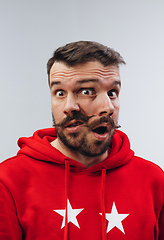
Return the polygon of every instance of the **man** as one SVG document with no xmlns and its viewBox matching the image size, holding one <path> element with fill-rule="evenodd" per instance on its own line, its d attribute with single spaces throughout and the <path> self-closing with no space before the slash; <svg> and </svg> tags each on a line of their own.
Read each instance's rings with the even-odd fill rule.
<svg viewBox="0 0 164 240">
<path fill-rule="evenodd" d="M 68 44 L 56 50 L 52 58 L 48 61 L 47 68 L 51 97 L 54 128 L 36 131 L 32 137 L 19 139 L 18 144 L 21 149 L 16 156 L 5 161 L 0 166 L 0 240 L 17 240 L 55 240 L 63 239 L 80 240 L 88 239 L 101 240 L 113 239 L 118 240 L 164 240 L 164 175 L 162 170 L 154 164 L 138 157 L 134 156 L 134 152 L 130 149 L 130 144 L 127 136 L 122 132 L 118 130 L 119 98 L 121 83 L 119 72 L 119 65 L 125 63 L 119 53 L 98 43 L 86 41 L 81 41 Z"/>
</svg>

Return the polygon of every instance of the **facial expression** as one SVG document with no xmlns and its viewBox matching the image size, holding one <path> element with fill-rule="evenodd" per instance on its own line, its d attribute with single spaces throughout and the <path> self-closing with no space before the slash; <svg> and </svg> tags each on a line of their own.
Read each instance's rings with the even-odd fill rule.
<svg viewBox="0 0 164 240">
<path fill-rule="evenodd" d="M 98 156 L 106 152 L 111 141 L 117 123 L 119 111 L 119 95 L 121 83 L 118 69 L 116 65 L 112 65 L 104 67 L 101 63 L 94 61 L 72 67 L 69 67 L 61 62 L 55 62 L 52 67 L 50 73 L 50 85 L 51 93 L 52 111 L 59 141 L 66 148 L 75 150 L 84 155 L 92 157 L 94 156 Z"/>
</svg>

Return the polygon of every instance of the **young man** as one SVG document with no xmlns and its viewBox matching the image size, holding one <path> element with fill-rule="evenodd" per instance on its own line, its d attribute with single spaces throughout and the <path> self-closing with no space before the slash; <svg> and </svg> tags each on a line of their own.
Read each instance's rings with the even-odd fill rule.
<svg viewBox="0 0 164 240">
<path fill-rule="evenodd" d="M 162 170 L 154 164 L 138 157 L 134 156 L 134 152 L 130 149 L 130 144 L 127 136 L 122 132 L 118 130 L 119 98 L 121 83 L 119 72 L 119 65 L 125 63 L 119 53 L 98 43 L 86 41 L 82 41 L 68 44 L 56 50 L 52 58 L 48 61 L 47 68 L 49 83 L 51 94 L 54 128 L 36 131 L 32 137 L 19 139 L 18 144 L 21 149 L 16 156 L 5 161 L 0 166 L 0 240 L 6 240 L 54 240 L 67 239 L 76 240 L 105 240 L 109 239 L 120 240 L 164 240 L 164 175 Z"/>
</svg>

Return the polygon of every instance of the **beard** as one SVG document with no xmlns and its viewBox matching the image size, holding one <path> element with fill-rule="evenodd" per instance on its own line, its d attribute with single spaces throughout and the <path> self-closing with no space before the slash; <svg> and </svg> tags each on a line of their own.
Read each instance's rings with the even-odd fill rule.
<svg viewBox="0 0 164 240">
<path fill-rule="evenodd" d="M 116 128 L 118 128 L 121 126 L 116 125 L 113 120 L 110 116 L 103 116 L 98 119 L 94 120 L 89 124 L 88 121 L 93 117 L 95 117 L 95 115 L 91 116 L 88 116 L 81 112 L 74 112 L 70 117 L 70 115 L 63 119 L 60 123 L 56 123 L 53 115 L 52 114 L 53 120 L 53 126 L 55 127 L 57 134 L 57 136 L 64 145 L 68 148 L 74 151 L 77 151 L 82 155 L 90 157 L 94 157 L 99 156 L 106 152 L 110 146 Z M 110 131 L 108 132 L 108 136 L 106 140 L 105 141 L 101 141 L 94 139 L 91 140 L 90 134 L 95 127 L 103 123 L 109 123 L 110 125 Z M 73 120 L 79 120 L 83 122 L 83 124 L 81 127 L 81 131 L 78 131 L 74 133 L 65 134 L 64 131 L 64 126 Z"/>
</svg>

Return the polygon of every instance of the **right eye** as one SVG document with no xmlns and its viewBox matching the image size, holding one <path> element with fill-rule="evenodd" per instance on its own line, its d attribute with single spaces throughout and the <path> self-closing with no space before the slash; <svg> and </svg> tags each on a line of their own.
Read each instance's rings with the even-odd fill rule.
<svg viewBox="0 0 164 240">
<path fill-rule="evenodd" d="M 66 94 L 65 91 L 61 90 L 56 90 L 55 93 L 56 96 L 59 97 L 65 97 Z"/>
</svg>

